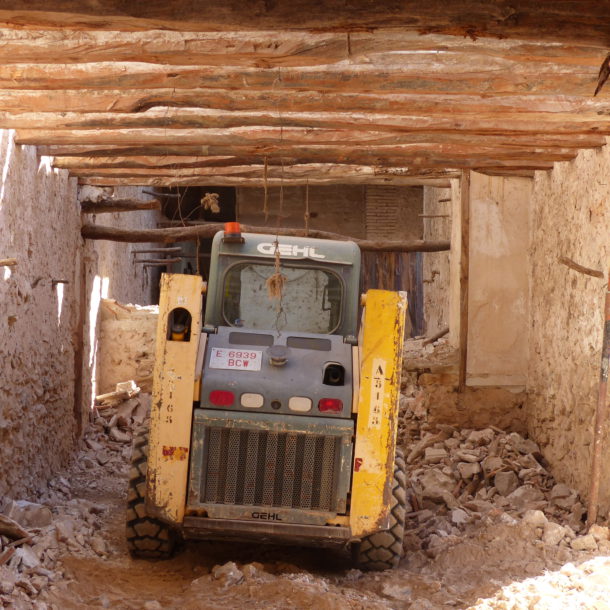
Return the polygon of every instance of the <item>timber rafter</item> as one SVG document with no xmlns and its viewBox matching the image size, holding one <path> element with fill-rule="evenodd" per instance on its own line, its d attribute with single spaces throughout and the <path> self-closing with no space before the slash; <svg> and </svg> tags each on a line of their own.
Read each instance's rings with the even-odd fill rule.
<svg viewBox="0 0 610 610">
<path fill-rule="evenodd" d="M 313 4 L 310 0 L 261 6 L 230 0 L 204 3 L 147 1 L 90 3 L 72 1 L 0 0 L 0 22 L 5 23 L 0 40 L 0 127 L 17 130 L 16 143 L 38 146 L 40 153 L 54 156 L 54 167 L 67 170 L 83 184 L 177 186 L 200 185 L 261 185 L 265 175 L 269 184 L 444 184 L 467 168 L 493 175 L 529 175 L 575 157 L 579 149 L 604 146 L 610 131 L 610 92 L 603 87 L 595 98 L 599 67 L 609 51 L 610 25 L 599 3 L 587 0 L 556 3 L 521 0 L 468 0 L 461 3 L 393 1 L 374 6 L 364 0 L 350 2 L 349 12 L 341 0 Z"/>
</svg>

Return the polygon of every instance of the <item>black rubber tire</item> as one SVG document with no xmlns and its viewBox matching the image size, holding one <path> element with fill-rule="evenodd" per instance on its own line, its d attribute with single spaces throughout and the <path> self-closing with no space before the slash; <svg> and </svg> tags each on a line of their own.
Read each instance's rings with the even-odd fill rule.
<svg viewBox="0 0 610 610">
<path fill-rule="evenodd" d="M 132 557 L 152 559 L 168 559 L 173 555 L 178 539 L 177 533 L 167 524 L 155 518 L 148 516 L 145 505 L 145 498 L 148 452 L 148 430 L 144 428 L 136 432 L 132 449 L 131 468 L 129 478 L 127 506 L 126 535 L 128 549 Z"/>
<path fill-rule="evenodd" d="M 369 535 L 353 546 L 353 554 L 354 562 L 358 568 L 371 571 L 382 571 L 397 567 L 403 555 L 403 544 L 406 516 L 408 509 L 408 504 L 406 492 L 406 484 L 407 480 L 404 456 L 402 450 L 397 448 L 395 456 L 394 474 L 392 488 L 392 497 L 390 509 L 390 525 L 389 529 Z"/>
</svg>

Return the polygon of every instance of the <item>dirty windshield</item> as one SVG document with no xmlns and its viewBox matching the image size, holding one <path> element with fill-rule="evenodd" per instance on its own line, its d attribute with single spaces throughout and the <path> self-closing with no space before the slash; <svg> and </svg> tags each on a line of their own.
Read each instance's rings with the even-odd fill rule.
<svg viewBox="0 0 610 610">
<path fill-rule="evenodd" d="M 223 316 L 227 325 L 255 329 L 273 329 L 325 334 L 334 332 L 340 324 L 343 289 L 342 280 L 333 272 L 325 269 L 283 265 L 280 272 L 286 277 L 281 302 L 281 310 L 278 314 L 278 299 L 269 297 L 266 282 L 275 273 L 273 264 L 255 263 L 239 263 L 229 268 L 225 275 L 223 291 Z"/>
</svg>

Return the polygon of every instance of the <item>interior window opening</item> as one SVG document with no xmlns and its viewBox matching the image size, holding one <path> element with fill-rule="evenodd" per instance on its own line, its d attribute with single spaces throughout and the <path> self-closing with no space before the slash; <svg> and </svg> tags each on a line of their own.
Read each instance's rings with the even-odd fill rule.
<svg viewBox="0 0 610 610">
<path fill-rule="evenodd" d="M 267 280 L 275 272 L 273 264 L 255 262 L 235 264 L 226 271 L 224 280 L 222 309 L 224 320 L 228 326 L 267 330 L 278 327 L 282 330 L 323 334 L 331 334 L 340 326 L 344 289 L 342 280 L 335 272 L 318 267 L 309 267 L 282 265 L 281 272 L 286 278 L 283 288 L 280 311 L 278 320 L 278 300 L 268 298 Z"/>
</svg>

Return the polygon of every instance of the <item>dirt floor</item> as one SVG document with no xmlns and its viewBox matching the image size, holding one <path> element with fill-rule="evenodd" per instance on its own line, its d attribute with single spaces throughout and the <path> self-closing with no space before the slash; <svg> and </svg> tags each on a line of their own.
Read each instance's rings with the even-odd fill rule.
<svg viewBox="0 0 610 610">
<path fill-rule="evenodd" d="M 405 540 L 405 557 L 396 571 L 367 574 L 351 567 L 347 554 L 328 550 L 205 542 L 187 542 L 173 560 L 153 562 L 130 559 L 124 537 L 125 499 L 130 450 L 130 430 L 141 418 L 148 398 L 142 396 L 128 405 L 100 413 L 69 469 L 53 479 L 46 490 L 30 502 L 3 500 L 0 510 L 29 531 L 29 541 L 0 537 L 0 608 L 72 609 L 81 608 L 178 609 L 199 608 L 332 609 L 411 608 L 415 610 L 444 608 L 561 609 L 610 609 L 610 543 L 607 527 L 599 526 L 586 533 L 582 504 L 573 491 L 554 482 L 535 443 L 519 435 L 498 430 L 460 430 L 447 426 L 431 429 L 409 409 L 416 396 L 403 396 L 401 438 L 408 464 L 410 509 Z"/>
</svg>

